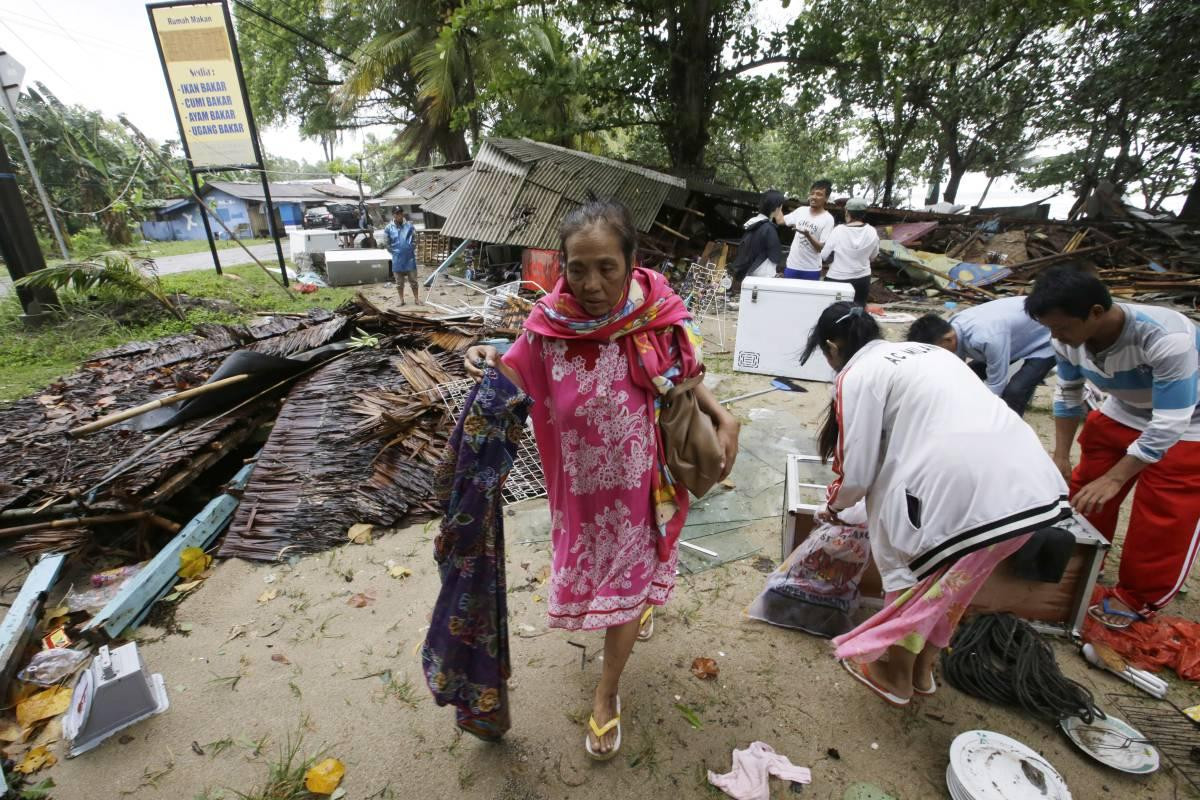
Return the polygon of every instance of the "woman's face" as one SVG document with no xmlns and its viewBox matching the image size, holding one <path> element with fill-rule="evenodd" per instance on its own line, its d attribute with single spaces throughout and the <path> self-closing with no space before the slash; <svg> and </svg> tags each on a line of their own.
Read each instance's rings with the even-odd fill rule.
<svg viewBox="0 0 1200 800">
<path fill-rule="evenodd" d="M 626 263 L 619 236 L 606 225 L 593 224 L 566 238 L 565 242 L 566 258 L 565 276 L 569 289 L 587 313 L 596 318 L 607 316 L 623 298 L 630 271 Z"/>
<path fill-rule="evenodd" d="M 843 357 L 842 353 L 842 349 L 838 342 L 829 340 L 822 344 L 821 348 L 828 364 L 835 372 L 840 371 L 845 365 L 846 361 Z"/>
</svg>

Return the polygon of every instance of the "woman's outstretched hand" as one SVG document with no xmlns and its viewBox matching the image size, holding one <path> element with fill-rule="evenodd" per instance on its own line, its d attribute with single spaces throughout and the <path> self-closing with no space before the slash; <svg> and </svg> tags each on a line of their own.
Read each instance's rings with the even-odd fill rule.
<svg viewBox="0 0 1200 800">
<path fill-rule="evenodd" d="M 735 416 L 727 412 L 723 417 L 716 420 L 717 424 L 716 435 L 723 449 L 724 457 L 720 480 L 723 481 L 727 479 L 733 468 L 738 451 L 738 441 L 740 429 L 740 423 Z"/>
<path fill-rule="evenodd" d="M 464 364 L 467 374 L 477 382 L 482 380 L 485 367 L 496 367 L 499 362 L 499 353 L 495 347 L 488 345 L 476 345 L 469 348 L 465 353 Z"/>
</svg>

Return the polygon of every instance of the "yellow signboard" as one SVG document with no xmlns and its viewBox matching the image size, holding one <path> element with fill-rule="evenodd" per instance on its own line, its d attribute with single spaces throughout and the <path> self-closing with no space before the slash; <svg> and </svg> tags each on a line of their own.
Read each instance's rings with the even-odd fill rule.
<svg viewBox="0 0 1200 800">
<path fill-rule="evenodd" d="M 223 2 L 199 2 L 198 3 L 148 7 L 184 142 L 194 168 L 214 168 L 253 165 L 257 163 L 246 101 L 241 89 L 231 41 L 233 33 L 228 25 Z"/>
</svg>

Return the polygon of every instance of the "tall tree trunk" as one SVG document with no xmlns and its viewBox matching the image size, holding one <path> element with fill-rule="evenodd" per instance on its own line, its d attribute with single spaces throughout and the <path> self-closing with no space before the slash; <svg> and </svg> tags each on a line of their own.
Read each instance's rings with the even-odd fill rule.
<svg viewBox="0 0 1200 800">
<path fill-rule="evenodd" d="M 901 155 L 899 151 L 888 151 L 885 155 L 885 174 L 884 179 L 882 207 L 892 207 L 894 204 L 893 199 L 894 187 L 898 162 Z"/>
<path fill-rule="evenodd" d="M 944 145 L 939 144 L 932 161 L 929 179 L 930 182 L 925 200 L 925 205 L 932 205 L 936 203 L 940 192 L 941 182 L 943 176 L 946 157 L 946 151 Z"/>
<path fill-rule="evenodd" d="M 993 175 L 988 177 L 989 179 L 981 196 L 976 206 L 978 208 L 982 208 L 985 200 L 997 176 Z"/>
<path fill-rule="evenodd" d="M 1198 170 L 1193 183 L 1186 196 L 1184 204 L 1180 213 L 1180 218 L 1191 221 L 1200 221 L 1200 170 Z"/>
<path fill-rule="evenodd" d="M 955 202 L 961 181 L 965 174 L 965 168 L 963 164 L 956 165 L 951 163 L 949 176 L 943 197 L 946 202 L 951 203 Z"/>
<path fill-rule="evenodd" d="M 668 118 L 660 129 L 674 171 L 687 176 L 702 176 L 704 171 L 704 156 L 710 138 L 709 131 L 715 75 L 720 65 L 721 44 L 711 41 L 710 32 L 714 11 L 712 0 L 694 0 L 683 7 L 668 13 L 668 47 L 670 62 L 667 70 L 671 101 Z"/>
</svg>

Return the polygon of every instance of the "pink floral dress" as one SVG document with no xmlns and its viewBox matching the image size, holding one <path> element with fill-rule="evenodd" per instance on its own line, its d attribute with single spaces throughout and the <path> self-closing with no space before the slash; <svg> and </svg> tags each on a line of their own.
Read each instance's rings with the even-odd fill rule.
<svg viewBox="0 0 1200 800">
<path fill-rule="evenodd" d="M 674 588 L 677 553 L 673 548 L 668 559 L 660 560 L 656 551 L 657 530 L 652 494 L 656 449 L 652 394 L 633 382 L 625 350 L 619 342 L 556 339 L 525 331 L 504 357 L 503 362 L 518 373 L 526 393 L 534 399 L 530 412 L 544 469 L 552 518 L 553 561 L 548 604 L 550 626 L 568 629 L 598 629 L 620 625 L 638 617 L 645 604 L 663 605 Z"/>
</svg>

